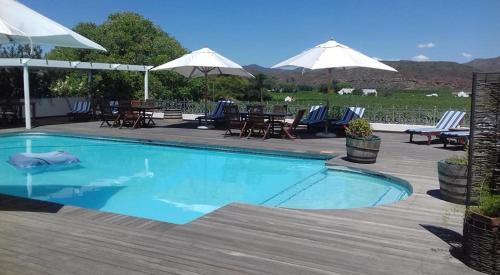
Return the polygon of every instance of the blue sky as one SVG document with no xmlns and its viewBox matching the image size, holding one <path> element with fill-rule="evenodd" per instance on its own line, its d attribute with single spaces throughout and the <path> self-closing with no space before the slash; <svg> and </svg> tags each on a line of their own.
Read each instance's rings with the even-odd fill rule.
<svg viewBox="0 0 500 275">
<path fill-rule="evenodd" d="M 338 41 L 371 56 L 386 60 L 441 60 L 463 62 L 476 58 L 500 57 L 500 1 L 496 0 L 398 0 L 345 0 L 341 1 L 325 0 L 255 0 L 251 1 L 225 0 L 212 1 L 128 0 L 19 0 L 24 4 L 68 27 L 82 21 L 102 23 L 111 12 L 134 11 L 151 20 L 179 41 L 186 48 L 193 50 L 206 46 L 241 64 L 255 64 L 270 66 L 333 37 Z"/>
</svg>

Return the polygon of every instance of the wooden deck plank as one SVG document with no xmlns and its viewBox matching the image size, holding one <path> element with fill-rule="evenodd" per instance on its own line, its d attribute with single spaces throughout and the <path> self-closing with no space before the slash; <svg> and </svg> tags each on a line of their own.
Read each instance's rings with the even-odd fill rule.
<svg viewBox="0 0 500 275">
<path fill-rule="evenodd" d="M 451 236 L 460 234 L 463 216 L 463 208 L 430 195 L 432 191 L 438 189 L 436 161 L 456 153 L 434 145 L 430 146 L 407 143 L 405 134 L 380 134 L 383 141 L 378 163 L 369 165 L 351 164 L 339 157 L 328 162 L 333 165 L 345 165 L 381 171 L 403 178 L 412 184 L 415 193 L 405 201 L 372 208 L 340 210 L 300 210 L 271 208 L 235 203 L 222 208 L 188 224 L 176 225 L 127 216 L 0 195 L 0 265 L 5 273 L 16 274 L 90 274 L 159 274 L 163 273 L 174 274 L 479 274 L 464 265 L 449 253 Z M 344 139 L 261 140 L 253 139 L 224 138 L 221 131 L 200 131 L 183 127 L 164 125 L 156 128 L 135 130 L 99 128 L 95 122 L 40 127 L 36 130 L 70 132 L 110 136 L 196 143 L 301 152 L 333 151 L 345 155 Z M 0 130 L 1 134 L 12 130 Z"/>
</svg>

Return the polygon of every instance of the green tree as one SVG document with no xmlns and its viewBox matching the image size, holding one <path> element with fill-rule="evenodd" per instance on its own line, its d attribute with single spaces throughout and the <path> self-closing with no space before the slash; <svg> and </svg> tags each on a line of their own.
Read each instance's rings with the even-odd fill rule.
<svg viewBox="0 0 500 275">
<path fill-rule="evenodd" d="M 8 100 L 21 98 L 23 94 L 23 76 L 22 69 L 18 68 L 2 68 L 0 71 L 0 99 Z M 14 44 L 12 45 L 5 45 L 0 48 L 0 58 L 41 58 L 43 53 L 41 47 L 35 46 L 32 51 L 29 45 L 22 45 Z M 49 79 L 45 71 L 38 70 L 30 73 L 31 95 L 35 97 L 43 97 L 49 95 L 48 83 Z"/>
<path fill-rule="evenodd" d="M 65 48 L 56 48 L 47 54 L 49 59 L 66 60 L 78 60 L 82 61 L 125 64 L 158 65 L 174 59 L 186 53 L 186 51 L 177 40 L 145 18 L 135 13 L 129 12 L 111 14 L 103 24 L 99 25 L 92 23 L 79 23 L 74 30 L 105 47 L 109 51 L 105 52 L 93 50 Z M 94 71 L 93 88 L 95 93 L 100 96 L 128 98 L 143 98 L 144 80 L 144 74 L 139 72 L 109 71 Z M 171 72 L 150 72 L 149 83 L 150 96 L 157 98 L 178 98 L 186 90 L 182 88 L 188 83 L 183 77 Z M 52 83 L 51 88 L 60 94 L 84 95 L 87 91 L 81 88 L 85 78 L 83 73 L 75 72 L 69 73 L 58 73 L 57 79 Z"/>
</svg>

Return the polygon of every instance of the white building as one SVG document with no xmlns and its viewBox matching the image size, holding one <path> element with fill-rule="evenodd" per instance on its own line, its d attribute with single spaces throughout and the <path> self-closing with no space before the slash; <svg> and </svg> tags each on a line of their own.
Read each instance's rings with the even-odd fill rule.
<svg viewBox="0 0 500 275">
<path fill-rule="evenodd" d="M 342 88 L 339 92 L 338 90 L 338 94 L 340 95 L 349 94 L 353 94 L 351 93 L 355 90 L 352 88 Z"/>
<path fill-rule="evenodd" d="M 372 95 L 377 96 L 377 90 L 375 89 L 362 89 L 363 96 L 365 96 Z"/>
</svg>

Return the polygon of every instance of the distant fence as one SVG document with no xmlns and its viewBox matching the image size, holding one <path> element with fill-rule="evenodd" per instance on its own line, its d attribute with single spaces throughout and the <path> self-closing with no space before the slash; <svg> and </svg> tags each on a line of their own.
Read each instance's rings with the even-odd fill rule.
<svg viewBox="0 0 500 275">
<path fill-rule="evenodd" d="M 390 107 L 382 106 L 368 106 L 360 106 L 366 108 L 364 115 L 365 118 L 374 123 L 402 124 L 423 125 L 433 125 L 437 123 L 444 112 L 451 109 L 441 108 L 412 108 L 405 106 L 394 106 Z M 185 114 L 200 114 L 204 112 L 204 105 L 203 101 L 199 102 L 191 101 L 169 101 L 165 100 L 158 103 L 164 109 L 178 109 Z M 300 109 L 304 109 L 309 110 L 310 106 L 325 103 L 320 101 L 294 101 L 287 104 L 289 112 L 295 114 Z M 329 111 L 329 117 L 333 118 L 342 116 L 343 112 L 347 106 L 331 105 Z M 263 103 L 265 111 L 271 111 L 274 105 L 282 105 L 286 102 L 280 101 L 268 101 Z M 246 105 L 251 105 L 262 104 L 259 102 L 238 102 L 241 111 L 245 111 Z M 466 112 L 466 116 L 462 125 L 469 126 L 469 116 L 470 110 L 464 109 L 454 109 Z M 215 107 L 215 102 L 208 102 L 208 109 L 211 110 Z"/>
</svg>

